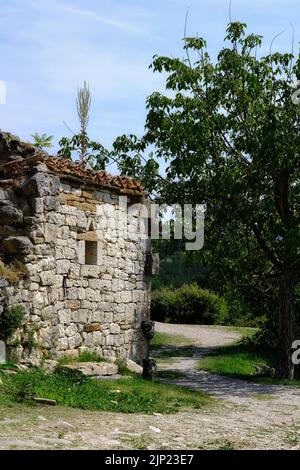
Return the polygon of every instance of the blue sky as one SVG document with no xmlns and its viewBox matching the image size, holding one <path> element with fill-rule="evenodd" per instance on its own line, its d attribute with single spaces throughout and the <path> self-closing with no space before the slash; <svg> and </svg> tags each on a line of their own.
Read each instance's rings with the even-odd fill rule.
<svg viewBox="0 0 300 470">
<path fill-rule="evenodd" d="M 64 120 L 76 132 L 78 127 L 75 103 L 77 88 L 85 80 L 89 82 L 93 97 L 89 130 L 92 137 L 109 146 L 115 137 L 124 133 L 142 133 L 144 124 L 146 97 L 153 91 L 163 89 L 163 78 L 153 74 L 148 68 L 154 54 L 182 56 L 182 43 L 185 15 L 189 7 L 188 35 L 197 34 L 207 39 L 210 52 L 214 55 L 221 46 L 228 18 L 229 0 L 29 0 L 0 0 L 0 79 L 6 83 L 6 105 L 0 105 L 0 128 L 14 133 L 27 140 L 33 132 L 54 134 L 56 144 L 60 137 L 69 134 L 63 123 Z M 299 0 L 232 0 L 232 19 L 246 22 L 252 32 L 265 35 L 266 52 L 273 37 L 284 29 L 283 33 L 276 41 L 272 49 L 291 50 L 292 36 L 291 21 L 295 29 L 295 47 L 297 51 L 300 39 L 300 17 Z"/>
</svg>

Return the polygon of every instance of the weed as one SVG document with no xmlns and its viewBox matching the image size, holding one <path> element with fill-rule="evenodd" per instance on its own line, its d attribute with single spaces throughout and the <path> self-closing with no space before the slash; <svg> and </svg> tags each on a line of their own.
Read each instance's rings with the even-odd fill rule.
<svg viewBox="0 0 300 470">
<path fill-rule="evenodd" d="M 58 360 L 59 364 L 62 365 L 70 364 L 80 362 L 108 362 L 103 357 L 95 353 L 86 351 L 75 357 L 63 356 Z"/>
<path fill-rule="evenodd" d="M 8 265 L 4 264 L 4 263 L 1 259 L 0 262 L 0 277 L 4 278 L 8 283 L 13 284 L 19 284 L 17 283 L 26 276 L 28 272 L 24 264 L 20 261 L 16 260 L 12 263 Z"/>
</svg>

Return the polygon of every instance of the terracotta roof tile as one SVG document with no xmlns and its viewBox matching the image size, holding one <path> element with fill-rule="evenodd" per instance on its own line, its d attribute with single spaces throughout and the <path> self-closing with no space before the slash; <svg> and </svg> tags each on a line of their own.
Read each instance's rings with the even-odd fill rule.
<svg viewBox="0 0 300 470">
<path fill-rule="evenodd" d="M 141 196 L 145 195 L 142 185 L 137 181 L 125 176 L 114 176 L 104 172 L 97 172 L 86 168 L 79 164 L 63 158 L 50 156 L 46 153 L 39 151 L 31 145 L 15 140 L 13 143 L 16 150 L 17 158 L 13 158 L 8 161 L 4 159 L 4 162 L 1 166 L 1 154 L 0 157 L 0 178 L 7 177 L 21 180 L 26 176 L 30 174 L 32 167 L 39 163 L 45 163 L 48 169 L 62 178 L 68 180 L 78 180 L 83 183 L 106 188 L 118 192 Z M 27 157 L 23 158 L 26 152 Z"/>
<path fill-rule="evenodd" d="M 128 177 L 122 176 L 114 176 L 104 172 L 97 172 L 90 169 L 87 169 L 81 165 L 62 158 L 49 157 L 47 158 L 43 157 L 43 161 L 51 171 L 67 179 L 69 175 L 81 178 L 84 182 L 102 186 L 107 186 L 121 190 L 129 190 L 143 193 L 143 188 L 139 182 Z"/>
</svg>

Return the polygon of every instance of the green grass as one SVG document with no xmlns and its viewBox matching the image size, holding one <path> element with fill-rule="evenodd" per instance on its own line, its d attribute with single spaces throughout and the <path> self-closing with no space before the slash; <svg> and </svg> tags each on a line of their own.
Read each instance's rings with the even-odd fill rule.
<svg viewBox="0 0 300 470">
<path fill-rule="evenodd" d="M 254 382 L 270 385 L 288 385 L 296 387 L 300 387 L 300 379 L 291 380 L 285 379 L 280 379 L 264 376 L 258 369 L 265 366 L 271 367 L 274 366 L 274 361 L 270 355 L 261 353 L 245 343 L 238 343 L 233 345 L 216 348 L 208 355 L 200 359 L 198 363 L 199 370 L 204 370 L 216 374 L 251 380 L 256 381 Z"/>
<path fill-rule="evenodd" d="M 88 351 L 82 353 L 78 356 L 75 357 L 63 356 L 58 359 L 58 361 L 60 365 L 64 365 L 69 364 L 81 362 L 107 362 L 104 358 L 95 353 L 89 352 Z"/>
<path fill-rule="evenodd" d="M 0 374 L 4 385 L 0 387 L 0 405 L 9 405 L 18 402 L 32 403 L 33 396 L 37 396 L 56 400 L 57 404 L 83 409 L 120 412 L 127 413 L 141 413 L 150 414 L 154 412 L 171 413 L 190 408 L 198 409 L 214 402 L 211 398 L 200 392 L 189 391 L 179 387 L 153 382 L 149 382 L 137 377 L 125 378 L 113 381 L 103 380 L 94 380 L 75 373 L 67 369 L 62 368 L 52 375 L 48 375 L 38 369 L 20 373 L 10 376 Z"/>
<path fill-rule="evenodd" d="M 211 354 L 200 359 L 198 363 L 199 369 L 218 374 L 242 378 L 250 378 L 258 375 L 258 372 L 255 366 L 261 367 L 271 365 L 271 359 L 266 355 L 260 354 L 247 346 L 242 344 L 237 344 L 233 345 L 216 348 L 211 352 Z"/>
<path fill-rule="evenodd" d="M 230 441 L 229 440 L 225 440 L 222 444 L 221 442 L 220 445 L 215 449 L 218 450 L 235 450 L 234 444 Z"/>
<path fill-rule="evenodd" d="M 18 369 L 15 363 L 11 362 L 4 362 L 6 363 L 1 363 L 0 366 L 0 370 L 4 370 L 11 369 L 17 371 Z"/>
<path fill-rule="evenodd" d="M 145 434 L 138 436 L 134 436 L 127 438 L 126 439 L 126 440 L 134 449 L 139 450 L 146 450 L 153 440 L 151 435 L 146 434 Z"/>
<path fill-rule="evenodd" d="M 286 443 L 293 447 L 297 445 L 299 445 L 298 444 L 300 440 L 299 435 L 297 431 L 291 431 L 289 432 L 288 432 L 285 438 Z"/>
</svg>

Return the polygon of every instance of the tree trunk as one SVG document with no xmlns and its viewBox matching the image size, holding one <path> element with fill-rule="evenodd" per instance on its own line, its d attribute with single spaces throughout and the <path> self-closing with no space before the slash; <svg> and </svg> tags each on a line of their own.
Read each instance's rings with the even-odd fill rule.
<svg viewBox="0 0 300 470">
<path fill-rule="evenodd" d="M 281 276 L 279 294 L 279 312 L 278 333 L 279 343 L 278 354 L 278 365 L 276 371 L 276 376 L 281 378 L 294 379 L 294 365 L 291 360 L 292 350 L 292 344 L 295 339 L 294 335 L 295 333 L 295 322 L 294 299 L 294 291 L 296 282 L 296 278 L 294 272 L 284 272 Z"/>
</svg>

